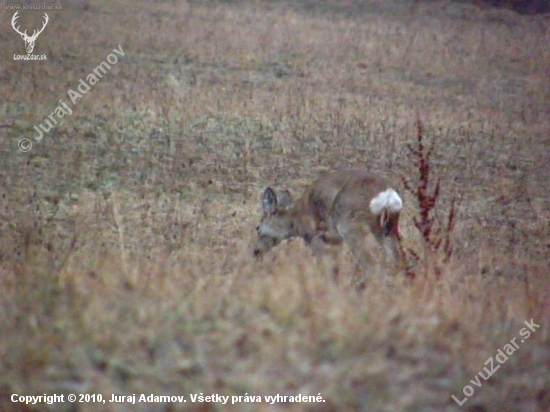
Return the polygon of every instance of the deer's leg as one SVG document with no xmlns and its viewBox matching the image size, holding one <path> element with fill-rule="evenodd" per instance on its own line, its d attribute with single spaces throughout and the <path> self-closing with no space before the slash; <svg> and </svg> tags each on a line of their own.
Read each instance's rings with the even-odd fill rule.
<svg viewBox="0 0 550 412">
<path fill-rule="evenodd" d="M 387 266 L 396 270 L 405 265 L 404 264 L 403 259 L 399 246 L 400 241 L 397 235 L 389 234 L 391 235 L 384 235 L 376 236 L 377 241 L 381 245 L 385 255 Z"/>
<path fill-rule="evenodd" d="M 376 263 L 372 255 L 372 249 L 374 246 L 370 238 L 369 233 L 359 228 L 347 231 L 342 234 L 345 243 L 346 243 L 357 260 L 362 270 L 367 274 L 373 269 Z"/>
<path fill-rule="evenodd" d="M 321 257 L 325 255 L 327 251 L 327 245 L 331 246 L 338 245 L 342 245 L 343 239 L 336 233 L 323 232 L 319 232 L 310 238 L 308 243 L 312 250 L 315 256 Z"/>
<path fill-rule="evenodd" d="M 339 271 L 337 263 L 337 254 L 340 250 L 333 247 L 329 247 L 327 246 L 341 245 L 343 242 L 342 238 L 337 234 L 330 234 L 327 232 L 323 232 L 319 231 L 316 235 L 312 237 L 308 243 L 314 255 L 315 256 L 320 259 L 328 254 L 331 260 L 333 280 L 338 284 L 339 276 Z"/>
<path fill-rule="evenodd" d="M 377 235 L 375 236 L 376 240 L 380 245 L 383 250 L 388 261 L 394 261 L 397 257 L 396 253 L 396 249 L 393 245 L 393 242 L 390 236 L 386 236 L 382 234 L 381 235 Z"/>
<path fill-rule="evenodd" d="M 325 255 L 326 253 L 326 245 L 323 239 L 322 234 L 317 234 L 313 236 L 309 240 L 308 244 L 310 247 L 313 253 L 316 257 L 321 257 Z"/>
<path fill-rule="evenodd" d="M 380 261 L 379 257 L 382 252 L 382 247 L 377 238 L 372 232 L 367 225 L 360 221 L 345 220 L 337 224 L 338 231 L 343 239 L 345 244 L 349 247 L 352 253 L 356 259 L 360 268 L 363 273 L 363 278 L 360 285 L 364 285 L 367 277 L 378 276 L 381 272 Z"/>
</svg>

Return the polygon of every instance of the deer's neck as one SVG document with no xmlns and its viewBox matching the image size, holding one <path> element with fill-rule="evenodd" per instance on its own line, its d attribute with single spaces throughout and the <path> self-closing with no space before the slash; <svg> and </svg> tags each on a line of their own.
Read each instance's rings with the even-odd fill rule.
<svg viewBox="0 0 550 412">
<path fill-rule="evenodd" d="M 296 203 L 290 212 L 291 230 L 291 236 L 296 237 L 300 237 L 307 240 L 316 234 L 316 226 L 315 222 L 313 218 L 307 209 L 303 207 L 302 203 Z"/>
</svg>

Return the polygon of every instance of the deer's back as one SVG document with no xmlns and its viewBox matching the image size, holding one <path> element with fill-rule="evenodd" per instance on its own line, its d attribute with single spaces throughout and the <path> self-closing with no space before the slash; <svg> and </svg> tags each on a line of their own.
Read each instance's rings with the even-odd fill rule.
<svg viewBox="0 0 550 412">
<path fill-rule="evenodd" d="M 371 230 L 377 230 L 381 227 L 378 223 L 379 217 L 372 214 L 369 207 L 371 200 L 384 191 L 393 187 L 392 182 L 384 176 L 364 171 L 356 171 L 352 176 L 340 190 L 334 200 L 330 212 L 330 225 L 332 230 L 343 221 L 349 222 L 354 221 L 367 223 L 371 228 Z"/>
<path fill-rule="evenodd" d="M 300 200 L 302 211 L 315 221 L 316 230 L 327 230 L 331 220 L 340 218 L 352 210 L 363 209 L 368 210 L 370 199 L 391 185 L 388 180 L 364 170 L 350 169 L 323 173 L 316 179 Z"/>
</svg>

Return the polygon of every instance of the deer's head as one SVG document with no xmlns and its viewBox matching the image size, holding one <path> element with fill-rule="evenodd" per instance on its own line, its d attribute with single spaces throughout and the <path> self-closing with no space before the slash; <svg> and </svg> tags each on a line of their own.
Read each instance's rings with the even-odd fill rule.
<svg viewBox="0 0 550 412">
<path fill-rule="evenodd" d="M 263 216 L 257 228 L 258 238 L 256 246 L 254 250 L 254 256 L 259 257 L 281 242 L 283 240 L 293 236 L 293 223 L 291 214 L 292 200 L 291 193 L 285 190 L 279 199 L 271 188 L 267 188 L 264 193 L 262 201 Z"/>
</svg>

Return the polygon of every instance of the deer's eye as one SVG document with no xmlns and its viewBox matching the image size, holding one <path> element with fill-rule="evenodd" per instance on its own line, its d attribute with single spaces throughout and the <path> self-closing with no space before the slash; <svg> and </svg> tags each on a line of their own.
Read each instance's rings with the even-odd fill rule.
<svg viewBox="0 0 550 412">
<path fill-rule="evenodd" d="M 258 225 L 256 228 L 256 231 L 259 231 L 260 227 Z"/>
</svg>

